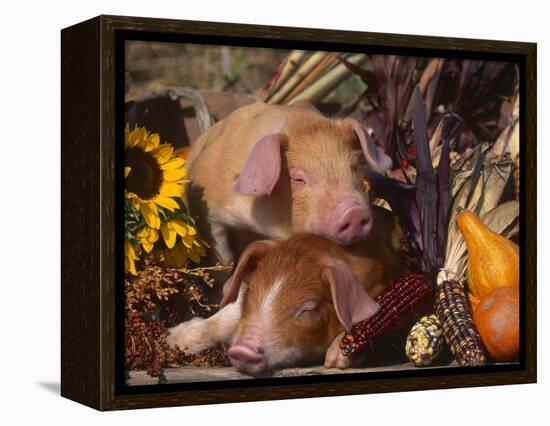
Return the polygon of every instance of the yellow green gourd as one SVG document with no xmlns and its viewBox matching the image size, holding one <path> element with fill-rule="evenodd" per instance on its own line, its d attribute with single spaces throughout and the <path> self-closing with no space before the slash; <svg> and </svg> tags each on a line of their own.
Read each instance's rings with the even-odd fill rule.
<svg viewBox="0 0 550 426">
<path fill-rule="evenodd" d="M 470 211 L 464 210 L 457 217 L 457 223 L 467 246 L 468 254 L 467 276 L 468 286 L 471 293 L 475 298 L 480 299 L 496 287 L 505 286 L 519 286 L 519 246 L 508 239 L 496 233 L 483 223 L 479 217 Z"/>
</svg>

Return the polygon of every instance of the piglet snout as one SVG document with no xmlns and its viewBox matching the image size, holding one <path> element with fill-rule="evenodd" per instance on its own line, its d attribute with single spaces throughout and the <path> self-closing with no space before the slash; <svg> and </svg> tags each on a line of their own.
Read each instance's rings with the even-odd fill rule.
<svg viewBox="0 0 550 426">
<path fill-rule="evenodd" d="M 258 374 L 266 370 L 267 370 L 267 362 L 264 354 L 264 350 L 259 343 L 252 339 L 239 339 L 228 351 L 230 361 L 233 366 L 240 371 L 241 371 L 253 374 Z"/>
<path fill-rule="evenodd" d="M 347 245 L 355 243 L 366 238 L 372 227 L 371 215 L 367 209 L 361 206 L 355 205 L 349 205 L 339 209 L 338 208 L 334 220 L 334 235 L 338 243 L 343 245 Z"/>
</svg>

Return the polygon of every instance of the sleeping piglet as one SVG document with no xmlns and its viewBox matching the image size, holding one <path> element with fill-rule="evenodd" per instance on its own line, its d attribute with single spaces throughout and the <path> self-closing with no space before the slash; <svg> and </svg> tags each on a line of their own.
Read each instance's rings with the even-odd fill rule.
<svg viewBox="0 0 550 426">
<path fill-rule="evenodd" d="M 372 257 L 346 249 L 324 238 L 310 234 L 302 234 L 283 241 L 264 240 L 254 242 L 244 250 L 232 276 L 226 284 L 221 305 L 224 309 L 208 319 L 196 318 L 171 329 L 167 342 L 172 346 L 177 345 L 184 350 L 197 352 L 219 342 L 230 343 L 229 355 L 232 365 L 241 371 L 255 375 L 262 374 L 278 368 L 309 365 L 324 362 L 326 367 L 348 368 L 350 360 L 341 354 L 338 346 L 344 330 L 350 330 L 354 323 L 371 317 L 380 308 L 374 299 L 383 292 L 389 281 L 388 264 L 381 251 L 373 248 Z"/>
<path fill-rule="evenodd" d="M 366 239 L 373 225 L 370 207 L 363 186 L 363 174 L 366 167 L 382 173 L 391 166 L 391 160 L 370 138 L 367 131 L 359 122 L 352 119 L 336 120 L 326 118 L 309 104 L 285 106 L 256 103 L 237 110 L 202 134 L 195 143 L 187 165 L 190 182 L 186 192 L 188 206 L 193 216 L 198 218 L 201 232 L 216 250 L 217 260 L 226 263 L 234 261 L 249 242 L 263 238 L 284 239 L 301 232 L 318 234 L 342 245 L 350 245 Z"/>
</svg>

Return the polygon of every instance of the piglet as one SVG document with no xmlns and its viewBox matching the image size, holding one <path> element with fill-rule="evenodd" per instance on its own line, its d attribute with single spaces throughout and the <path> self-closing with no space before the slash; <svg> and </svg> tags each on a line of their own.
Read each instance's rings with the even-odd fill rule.
<svg viewBox="0 0 550 426">
<path fill-rule="evenodd" d="M 187 203 L 193 216 L 197 217 L 202 235 L 208 239 L 216 254 L 216 260 L 226 263 L 236 260 L 248 243 L 260 239 L 286 239 L 298 233 L 312 233 L 323 236 L 342 245 L 350 245 L 366 240 L 373 226 L 373 222 L 368 197 L 364 190 L 363 179 L 366 168 L 382 173 L 391 166 L 391 159 L 370 138 L 367 129 L 354 119 L 335 120 L 325 117 L 311 105 L 301 104 L 285 106 L 256 103 L 237 110 L 202 134 L 195 143 L 187 165 L 190 182 L 186 192 Z"/>
<path fill-rule="evenodd" d="M 342 355 L 339 349 L 339 343 L 344 331 L 349 331 L 354 323 L 371 317 L 380 308 L 374 299 L 384 291 L 393 273 L 398 273 L 392 260 L 387 258 L 384 250 L 374 248 L 367 257 L 364 250 L 346 249 L 327 239 L 311 234 L 300 234 L 283 241 L 257 241 L 248 246 L 241 256 L 232 276 L 225 285 L 221 306 L 226 307 L 208 319 L 195 319 L 171 329 L 168 344 L 193 352 L 201 351 L 218 342 L 230 343 L 229 355 L 232 365 L 240 371 L 254 375 L 265 374 L 277 368 L 303 366 L 324 362 L 326 367 L 348 368 L 350 359 Z"/>
</svg>

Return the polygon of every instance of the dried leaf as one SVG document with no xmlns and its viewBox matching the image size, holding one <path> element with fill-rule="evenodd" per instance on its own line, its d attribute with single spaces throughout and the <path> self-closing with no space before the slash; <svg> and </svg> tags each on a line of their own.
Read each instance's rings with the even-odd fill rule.
<svg viewBox="0 0 550 426">
<path fill-rule="evenodd" d="M 438 183 L 438 200 L 437 223 L 437 266 L 442 267 L 444 263 L 445 251 L 447 236 L 448 223 L 450 214 L 450 203 L 451 199 L 450 192 L 450 140 L 444 140 L 442 146 L 439 164 L 437 173 Z"/>
</svg>

